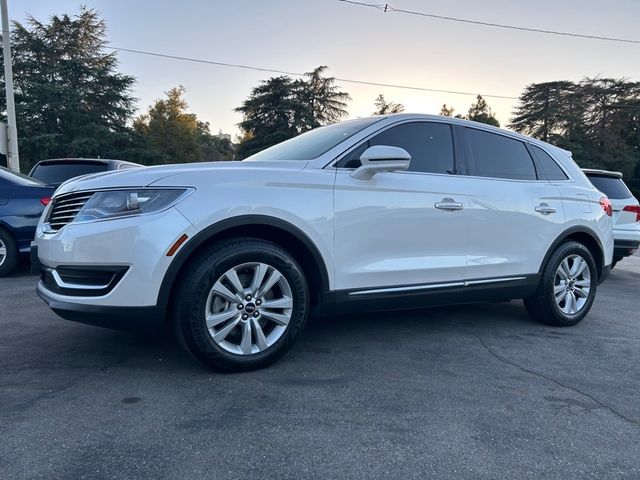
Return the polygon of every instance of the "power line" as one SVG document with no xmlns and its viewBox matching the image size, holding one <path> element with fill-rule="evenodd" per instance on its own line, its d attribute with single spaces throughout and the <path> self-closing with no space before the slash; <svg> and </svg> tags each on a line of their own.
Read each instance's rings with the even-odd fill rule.
<svg viewBox="0 0 640 480">
<path fill-rule="evenodd" d="M 462 18 L 434 14 L 401 9 L 393 7 L 387 3 L 383 4 L 374 4 L 350 0 L 338 0 L 338 1 L 359 6 L 374 8 L 384 12 L 394 12 L 455 22 L 507 29 L 554 35 L 604 41 L 619 42 L 633 44 L 640 44 L 640 40 L 628 39 L 615 37 L 592 35 L 551 30 L 487 22 Z"/>
<path fill-rule="evenodd" d="M 244 69 L 248 70 L 294 76 L 303 77 L 305 73 L 293 72 L 271 68 L 267 68 L 241 64 L 229 63 L 203 59 L 161 53 L 113 46 L 108 46 L 107 48 L 118 51 L 156 57 L 211 65 L 223 67 Z M 468 92 L 407 85 L 342 78 L 335 77 L 337 82 L 376 86 L 420 91 L 453 94 L 458 95 L 474 96 L 478 95 L 478 92 Z M 512 96 L 489 94 L 479 94 L 486 98 L 517 100 L 519 97 Z"/>
</svg>

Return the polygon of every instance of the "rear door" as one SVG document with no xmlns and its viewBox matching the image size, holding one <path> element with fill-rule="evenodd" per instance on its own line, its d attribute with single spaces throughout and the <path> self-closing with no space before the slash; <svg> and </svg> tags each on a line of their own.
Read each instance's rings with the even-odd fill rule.
<svg viewBox="0 0 640 480">
<path fill-rule="evenodd" d="M 355 147 L 338 162 L 335 190 L 335 268 L 336 288 L 340 290 L 354 290 L 370 288 L 397 287 L 394 291 L 401 293 L 402 287 L 441 283 L 450 284 L 462 284 L 465 278 L 468 232 L 466 178 L 455 174 L 456 166 L 452 127 L 445 123 L 415 121 L 393 126 Z M 405 148 L 412 156 L 409 171 L 380 173 L 369 180 L 359 180 L 351 176 L 353 169 L 359 166 L 359 157 L 366 148 L 375 145 L 386 145 Z"/>
<path fill-rule="evenodd" d="M 465 128 L 468 177 L 469 211 L 468 217 L 470 233 L 468 268 L 468 280 L 501 279 L 508 281 L 512 278 L 536 273 L 553 240 L 561 233 L 565 218 L 558 188 L 545 178 L 542 172 L 538 172 L 529 146 L 523 142 L 508 136 L 473 128 Z"/>
</svg>

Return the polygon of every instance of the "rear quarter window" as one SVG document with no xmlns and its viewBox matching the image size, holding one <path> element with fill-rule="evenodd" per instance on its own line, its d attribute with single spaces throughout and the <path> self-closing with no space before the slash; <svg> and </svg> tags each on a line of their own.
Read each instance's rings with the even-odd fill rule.
<svg viewBox="0 0 640 480">
<path fill-rule="evenodd" d="M 471 156 L 473 161 L 470 170 L 470 174 L 476 176 L 521 180 L 536 180 L 537 178 L 533 160 L 523 142 L 500 135 L 466 127 L 466 133 L 471 152 Z"/>
<path fill-rule="evenodd" d="M 542 173 L 545 178 L 550 181 L 567 180 L 568 178 L 561 168 L 552 157 L 543 150 L 535 145 L 531 145 L 531 148 L 538 162 L 542 169 Z"/>
<path fill-rule="evenodd" d="M 626 199 L 632 197 L 634 197 L 622 179 L 595 175 L 587 175 L 592 184 L 600 191 L 606 195 L 609 199 Z"/>
</svg>

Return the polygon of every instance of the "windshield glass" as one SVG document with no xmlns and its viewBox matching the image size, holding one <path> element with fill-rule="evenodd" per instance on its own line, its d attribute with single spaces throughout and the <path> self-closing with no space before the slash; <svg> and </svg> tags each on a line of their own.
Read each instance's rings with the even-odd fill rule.
<svg viewBox="0 0 640 480">
<path fill-rule="evenodd" d="M 67 163 L 57 163 L 41 164 L 36 167 L 32 174 L 34 178 L 38 179 L 47 184 L 54 184 L 61 183 L 69 179 L 83 175 L 107 171 L 108 165 L 101 163 L 75 162 L 69 162 Z"/>
<path fill-rule="evenodd" d="M 385 117 L 378 117 L 376 118 L 370 118 L 350 120 L 315 129 L 283 142 L 269 148 L 251 156 L 245 159 L 251 161 L 263 161 L 296 160 L 305 161 L 315 159 L 348 138 L 367 127 L 380 120 Z"/>
<path fill-rule="evenodd" d="M 7 168 L 0 166 L 0 178 L 1 178 L 15 184 L 19 185 L 34 186 L 39 185 L 43 184 L 39 181 L 29 177 L 23 174 L 15 172 Z"/>
</svg>

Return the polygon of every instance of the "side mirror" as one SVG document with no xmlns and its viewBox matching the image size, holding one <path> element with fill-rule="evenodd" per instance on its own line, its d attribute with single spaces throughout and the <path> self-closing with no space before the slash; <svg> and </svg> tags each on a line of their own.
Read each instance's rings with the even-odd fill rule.
<svg viewBox="0 0 640 480">
<path fill-rule="evenodd" d="M 370 147 L 364 151 L 360 158 L 361 166 L 351 173 L 351 177 L 362 180 L 370 180 L 376 173 L 407 170 L 410 164 L 411 156 L 407 151 L 401 148 L 391 146 L 380 145 Z"/>
</svg>

